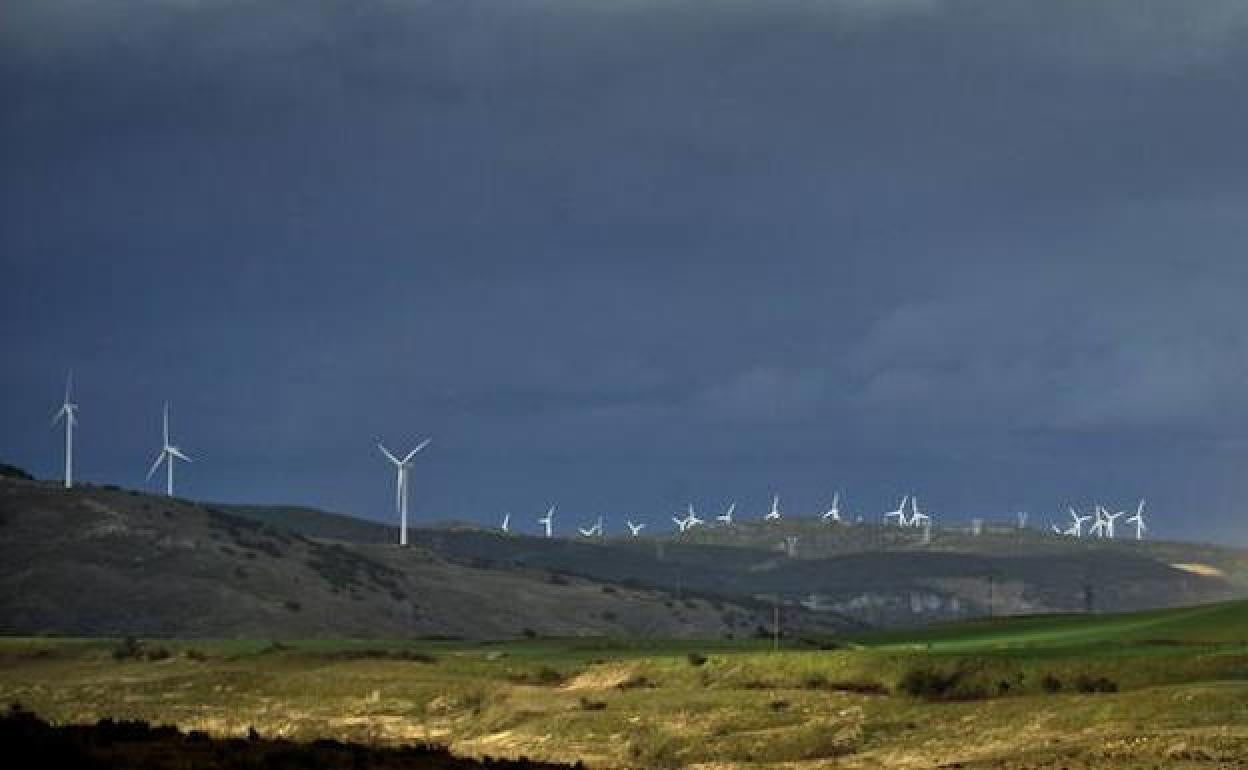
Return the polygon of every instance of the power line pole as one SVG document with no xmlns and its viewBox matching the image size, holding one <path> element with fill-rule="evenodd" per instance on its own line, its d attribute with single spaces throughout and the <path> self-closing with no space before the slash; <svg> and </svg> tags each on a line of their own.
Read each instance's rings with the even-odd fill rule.
<svg viewBox="0 0 1248 770">
<path fill-rule="evenodd" d="M 777 593 L 774 598 L 773 609 L 773 652 L 778 651 L 779 647 L 780 631 L 780 618 L 779 597 Z"/>
</svg>

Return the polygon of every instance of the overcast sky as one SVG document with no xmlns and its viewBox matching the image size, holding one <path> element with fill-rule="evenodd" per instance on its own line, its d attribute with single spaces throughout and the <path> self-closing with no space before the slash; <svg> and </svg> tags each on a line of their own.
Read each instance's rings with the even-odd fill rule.
<svg viewBox="0 0 1248 770">
<path fill-rule="evenodd" d="M 418 520 L 455 517 L 492 521 L 506 509 L 524 526 L 551 502 L 572 517 L 646 515 L 657 523 L 688 502 L 760 513 L 774 490 L 792 512 L 819 510 L 838 488 L 849 511 L 875 517 L 912 491 L 944 520 L 1028 510 L 1038 522 L 1097 500 L 1121 508 L 1146 495 L 1158 534 L 1248 543 L 1248 94 L 1248 5 L 1236 0 L 1027 1 L 887 0 L 344 0 L 6 0 L 0 43 L 0 459 L 57 477 L 62 435 L 48 425 L 70 366 L 77 377 L 79 472 L 87 480 L 138 486 L 159 445 L 161 400 L 173 401 L 175 440 L 197 461 L 178 469 L 180 493 L 202 499 L 309 504 L 381 519 L 392 517 L 393 474 L 372 443 L 379 437 L 401 452 L 427 435 L 435 440 L 412 472 L 412 508 Z"/>
</svg>

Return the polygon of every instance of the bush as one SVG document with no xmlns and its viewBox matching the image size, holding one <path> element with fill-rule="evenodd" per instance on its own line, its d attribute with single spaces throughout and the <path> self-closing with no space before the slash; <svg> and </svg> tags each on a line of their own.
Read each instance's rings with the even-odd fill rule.
<svg viewBox="0 0 1248 770">
<path fill-rule="evenodd" d="M 565 678 L 563 673 L 549 666 L 544 665 L 528 672 L 510 675 L 510 680 L 520 683 L 548 686 L 556 686 L 562 683 Z"/>
<path fill-rule="evenodd" d="M 1061 680 L 1052 674 L 1045 674 L 1041 680 L 1041 688 L 1047 693 L 1051 694 L 1060 692 L 1063 686 Z"/>
<path fill-rule="evenodd" d="M 1118 685 L 1113 681 L 1103 676 L 1093 678 L 1087 674 L 1078 676 L 1075 682 L 1075 688 L 1078 692 L 1086 694 L 1099 693 L 1112 693 L 1118 691 Z"/>
<path fill-rule="evenodd" d="M 627 752 L 633 766 L 647 770 L 675 770 L 684 766 L 684 762 L 680 758 L 680 747 L 676 737 L 667 732 L 651 728 L 644 728 L 636 731 L 630 738 Z"/>
<path fill-rule="evenodd" d="M 172 654 L 168 649 L 162 646 L 156 647 L 149 647 L 133 636 L 125 636 L 112 651 L 112 656 L 116 661 L 137 660 L 158 661 L 170 658 Z"/>
<path fill-rule="evenodd" d="M 972 683 L 967 676 L 967 672 L 961 668 L 947 673 L 934 668 L 917 668 L 906 672 L 898 683 L 898 688 L 903 692 L 914 697 L 920 697 L 930 700 L 972 700 L 986 697 L 987 694 L 982 686 Z"/>
<path fill-rule="evenodd" d="M 688 663 L 694 667 L 701 666 L 707 663 L 708 659 L 706 656 L 696 652 L 690 652 L 687 656 Z"/>
<path fill-rule="evenodd" d="M 615 685 L 616 689 L 623 690 L 651 688 L 659 686 L 643 675 L 637 675 L 635 674 L 631 676 Z"/>
<path fill-rule="evenodd" d="M 605 710 L 607 706 L 606 702 L 592 700 L 582 695 L 579 699 L 579 704 L 582 710 L 589 711 L 598 711 Z"/>
</svg>

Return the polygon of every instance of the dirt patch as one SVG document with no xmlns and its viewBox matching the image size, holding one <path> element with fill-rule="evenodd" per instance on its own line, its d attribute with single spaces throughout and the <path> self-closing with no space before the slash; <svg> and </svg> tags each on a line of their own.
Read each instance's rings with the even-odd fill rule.
<svg viewBox="0 0 1248 770">
<path fill-rule="evenodd" d="M 569 691 L 588 690 L 600 690 L 617 689 L 633 680 L 636 672 L 636 666 L 617 665 L 594 666 L 588 670 L 565 683 L 562 688 Z"/>
</svg>

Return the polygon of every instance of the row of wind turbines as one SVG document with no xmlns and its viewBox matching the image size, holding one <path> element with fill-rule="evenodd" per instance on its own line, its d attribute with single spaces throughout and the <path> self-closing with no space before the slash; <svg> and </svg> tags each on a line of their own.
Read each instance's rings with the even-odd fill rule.
<svg viewBox="0 0 1248 770">
<path fill-rule="evenodd" d="M 73 441 L 74 429 L 77 425 L 79 405 L 74 402 L 72 397 L 73 375 L 71 370 L 67 377 L 64 397 L 61 407 L 55 414 L 52 421 L 53 426 L 63 422 L 65 433 L 64 486 L 68 489 L 73 487 Z M 174 493 L 174 466 L 176 461 L 192 462 L 192 458 L 170 442 L 170 404 L 166 401 L 163 406 L 162 421 L 162 442 L 161 447 L 145 478 L 149 481 L 163 463 L 166 468 L 166 494 L 172 497 Z"/>
<path fill-rule="evenodd" d="M 1095 504 L 1090 514 L 1080 515 L 1073 507 L 1068 509 L 1072 522 L 1065 529 L 1054 523 L 1050 523 L 1052 533 L 1080 538 L 1084 536 L 1083 526 L 1091 520 L 1093 525 L 1088 528 L 1087 536 L 1112 539 L 1116 537 L 1115 524 L 1118 518 L 1127 515 L 1127 511 L 1119 511 L 1112 513 L 1102 505 Z M 1145 500 L 1141 498 L 1133 515 L 1126 519 L 1126 524 L 1135 524 L 1135 539 L 1141 540 L 1148 530 L 1144 514 Z"/>
<path fill-rule="evenodd" d="M 400 522 L 399 545 L 408 545 L 408 478 L 415 456 L 431 444 L 432 438 L 426 438 L 401 458 L 379 441 L 376 446 L 396 470 L 395 506 Z M 1127 511 L 1112 512 L 1097 503 L 1088 514 L 1079 514 L 1073 507 L 1069 509 L 1072 524 L 1063 528 L 1052 522 L 1049 526 L 1054 534 L 1078 538 L 1085 537 L 1084 525 L 1091 521 L 1085 536 L 1112 539 L 1116 537 L 1115 524 Z M 192 458 L 170 441 L 170 405 L 166 400 L 162 413 L 162 440 L 161 447 L 146 476 L 149 481 L 163 463 L 166 471 L 166 495 L 174 496 L 174 466 L 177 461 L 193 462 Z M 53 426 L 63 422 L 65 433 L 65 456 L 64 487 L 73 487 L 73 440 L 79 407 L 72 399 L 73 375 L 71 370 L 67 377 L 63 403 L 53 418 Z M 896 509 L 883 513 L 884 523 L 895 522 L 899 528 L 920 528 L 929 532 L 933 522 L 931 515 L 920 510 L 917 495 L 905 495 Z M 677 532 L 684 533 L 709 523 L 696 514 L 693 504 L 689 504 L 685 512 L 672 516 Z M 1148 530 L 1144 515 L 1145 500 L 1141 499 L 1133 515 L 1126 519 L 1126 523 L 1135 525 L 1135 539 L 1141 540 Z M 830 506 L 819 516 L 823 522 L 838 523 L 843 522 L 839 490 L 833 496 Z M 576 528 L 581 537 L 600 538 L 605 536 L 604 516 L 598 516 L 592 523 Z M 555 505 L 536 521 L 546 539 L 554 537 Z M 734 500 L 714 520 L 716 525 L 731 527 L 735 522 L 737 504 Z M 783 519 L 779 495 L 773 495 L 770 508 L 761 518 L 767 523 Z M 625 523 L 632 537 L 639 537 L 646 526 L 646 522 L 634 522 L 630 517 Z M 501 532 L 510 533 L 510 513 L 505 513 L 500 526 Z M 1019 529 L 1026 526 L 1026 514 L 1019 513 Z M 860 524 L 864 519 L 859 515 L 855 520 Z"/>
<path fill-rule="evenodd" d="M 1073 522 L 1066 530 L 1051 524 L 1053 534 L 1077 537 L 1084 537 L 1083 525 L 1094 520 L 1094 524 L 1087 530 L 1087 537 L 1116 538 L 1115 521 L 1127 512 L 1110 513 L 1103 505 L 1093 505 L 1093 513 L 1083 516 L 1070 509 Z M 930 532 L 934 518 L 920 509 L 917 495 L 905 495 L 897 508 L 882 514 L 885 524 L 893 523 L 900 528 L 915 528 Z M 679 534 L 711 523 L 697 514 L 693 504 L 689 504 L 684 512 L 670 517 Z M 598 516 L 586 526 L 578 526 L 576 531 L 584 538 L 599 538 L 605 536 L 604 516 Z M 839 491 L 834 494 L 830 507 L 818 516 L 822 522 L 843 523 Z M 1142 540 L 1147 530 L 1144 514 L 1145 501 L 1141 499 L 1134 514 L 1126 522 L 1135 524 L 1135 539 Z M 736 523 L 737 502 L 733 501 L 719 514 L 714 516 L 713 526 L 730 527 Z M 556 507 L 552 505 L 536 522 L 547 539 L 555 536 L 554 524 Z M 765 523 L 783 519 L 779 495 L 773 495 L 770 509 L 760 517 Z M 624 521 L 631 536 L 639 537 L 647 525 L 628 518 Z M 505 513 L 498 529 L 505 534 L 510 532 L 511 513 Z M 1018 514 L 1018 529 L 1026 528 L 1027 514 Z M 862 523 L 864 518 L 858 515 L 855 522 Z"/>
</svg>

